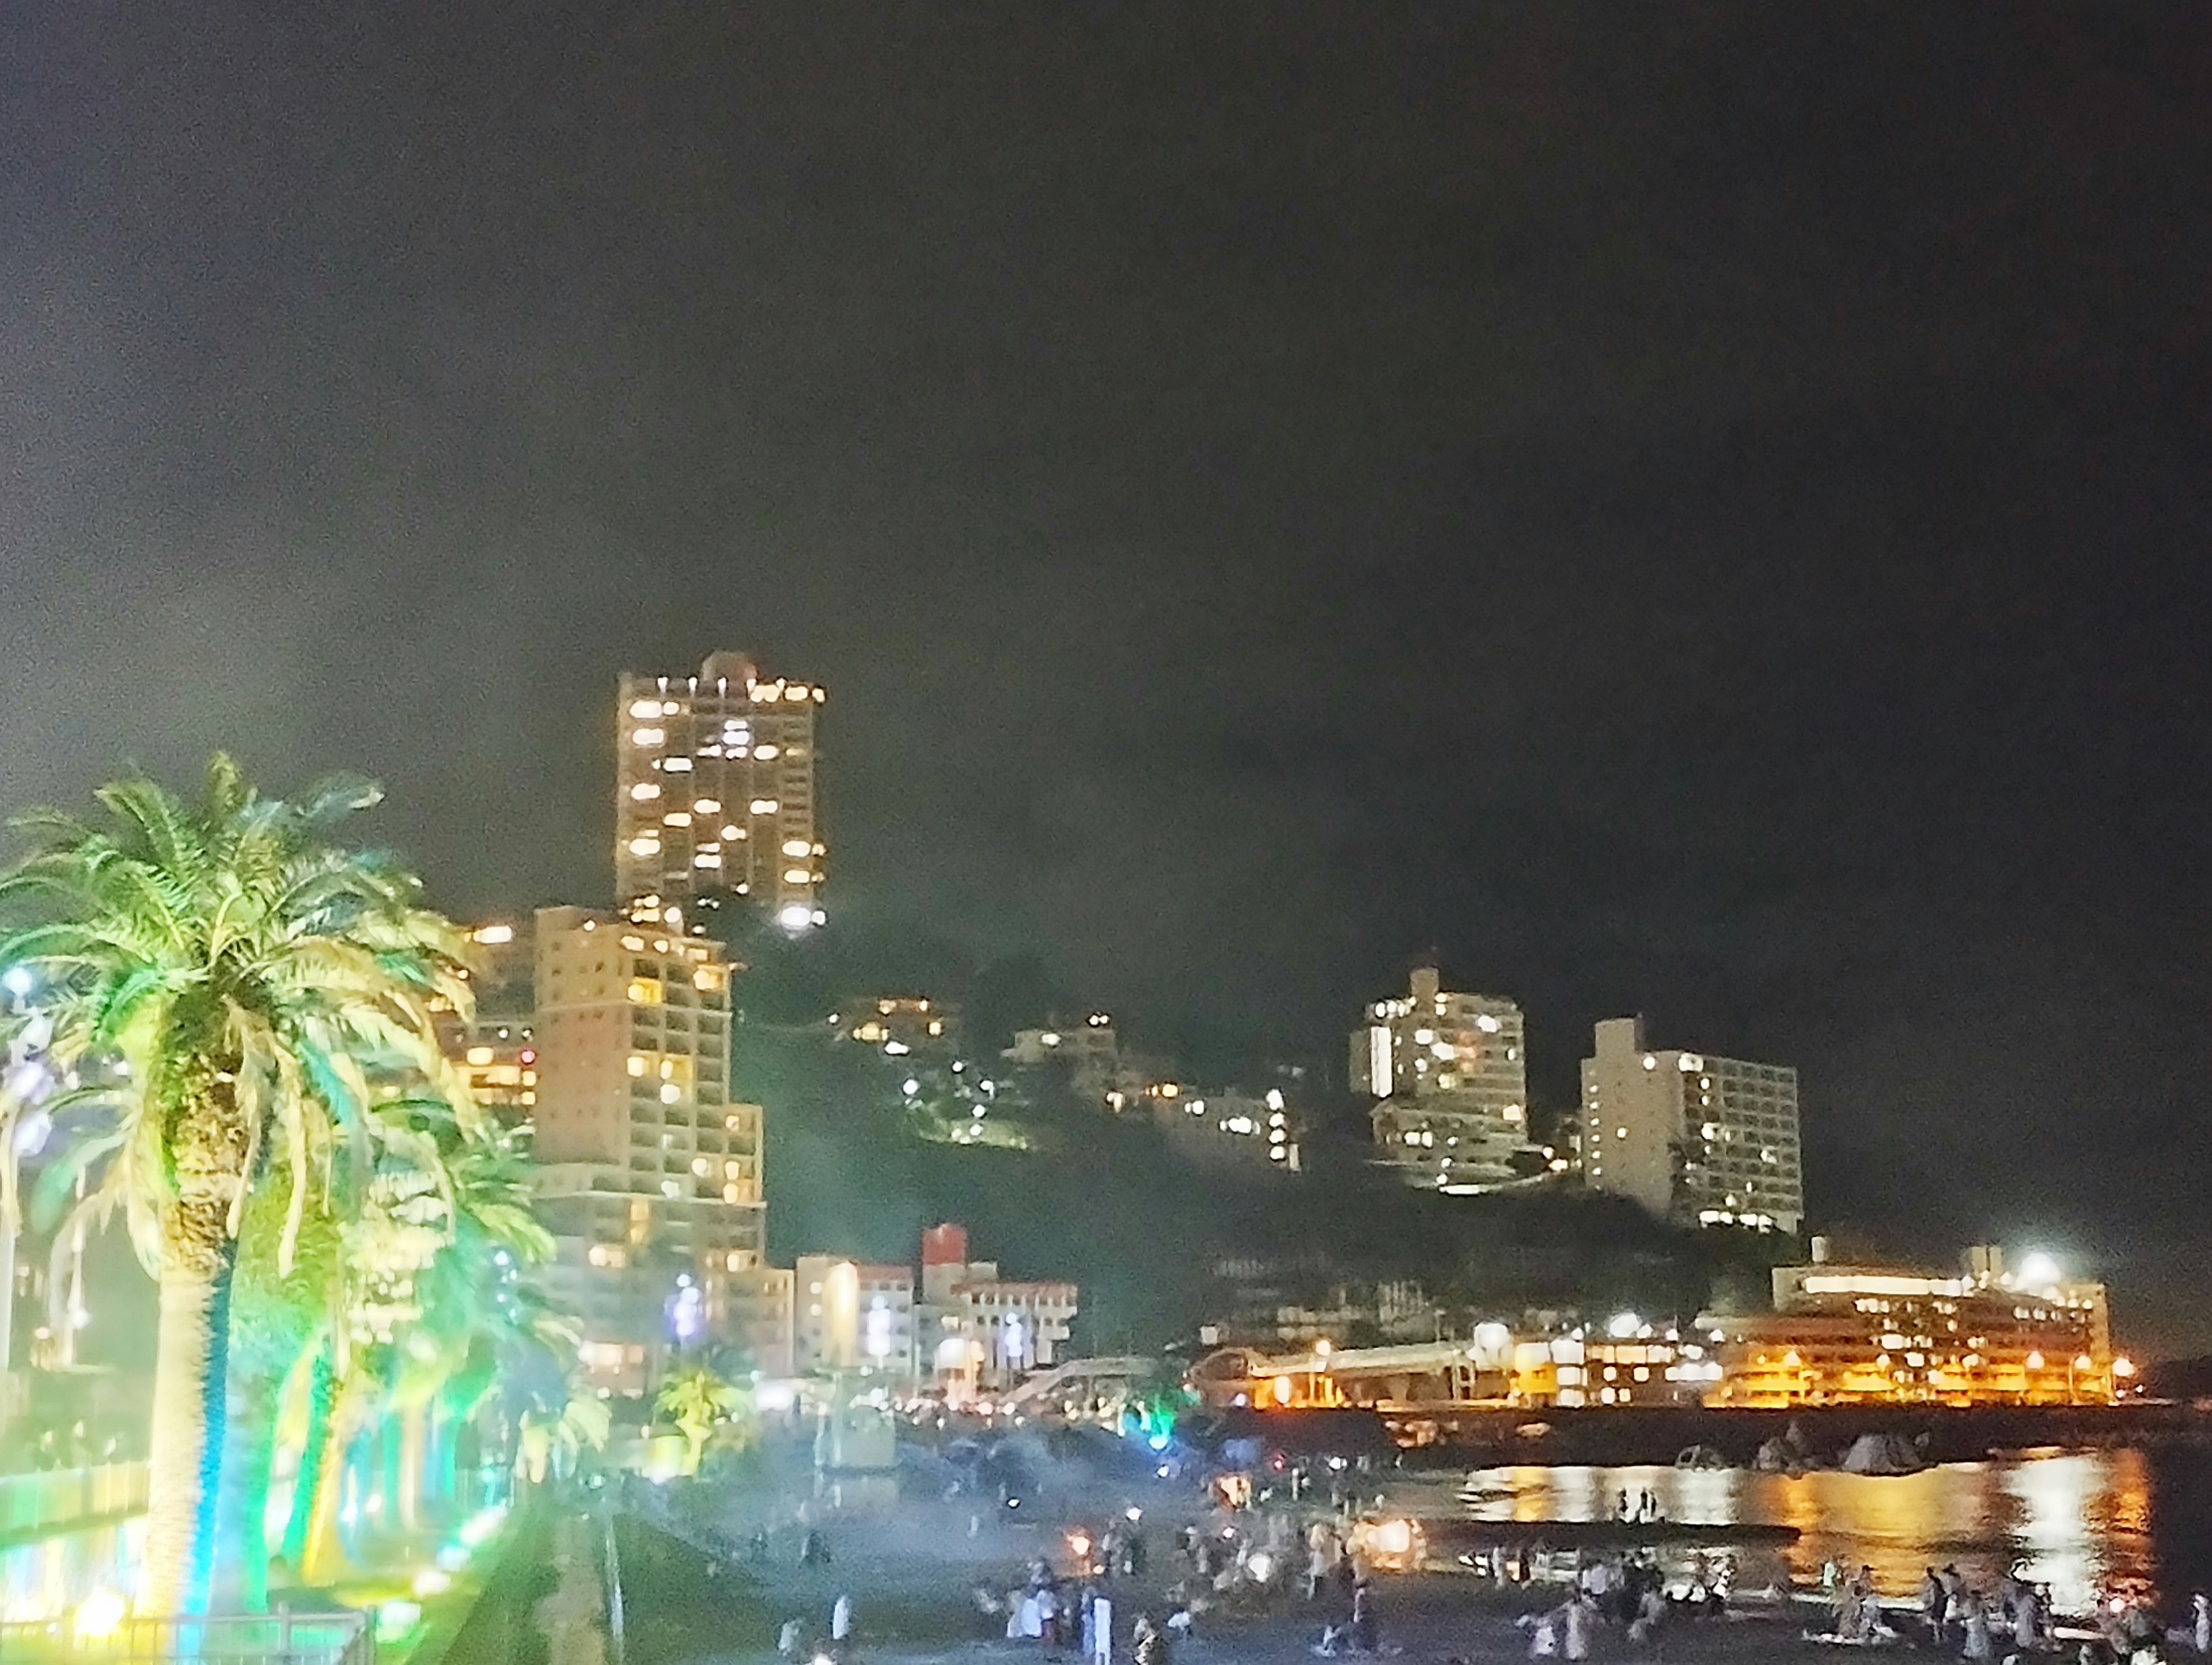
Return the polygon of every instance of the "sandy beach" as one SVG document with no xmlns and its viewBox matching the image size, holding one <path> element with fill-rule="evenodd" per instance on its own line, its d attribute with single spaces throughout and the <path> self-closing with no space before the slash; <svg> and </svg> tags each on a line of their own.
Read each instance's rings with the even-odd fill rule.
<svg viewBox="0 0 2212 1665">
<path fill-rule="evenodd" d="M 854 1659 L 889 1665 L 995 1665 L 1079 1658 L 1073 1646 L 1050 1653 L 1036 1643 L 1006 1640 L 1004 1619 L 978 1610 L 977 1586 L 1003 1593 L 1021 1585 L 1037 1559 L 1066 1570 L 1068 1533 L 1090 1532 L 1139 1508 L 1148 1552 L 1145 1577 L 1113 1578 L 1102 1586 L 1115 1602 L 1115 1659 L 1130 1658 L 1129 1628 L 1139 1611 L 1165 1614 L 1188 1566 L 1171 1548 L 1176 1533 L 1187 1523 L 1217 1531 L 1225 1521 L 1191 1486 L 1091 1478 L 1006 1510 L 995 1499 L 884 1503 L 847 1510 L 787 1504 L 757 1492 L 718 1499 L 719 1528 L 690 1531 L 683 1544 L 640 1527 L 624 1547 L 631 1665 L 771 1665 L 784 1621 L 798 1618 L 815 1638 L 826 1638 L 832 1603 L 848 1595 L 857 1615 Z M 1522 1660 L 1528 1652 L 1517 1618 L 1554 1607 L 1565 1592 L 1553 1583 L 1502 1587 L 1461 1572 L 1377 1572 L 1376 1601 L 1385 1656 L 1422 1662 Z M 1326 1626 L 1347 1617 L 1340 1595 L 1305 1601 L 1294 1564 L 1259 1593 L 1242 1593 L 1200 1612 L 1192 1637 L 1174 1648 L 1176 1665 L 1236 1661 L 1261 1665 L 1304 1665 Z M 1820 1610 L 1802 1606 L 1723 1619 L 1677 1621 L 1649 1648 L 1632 1651 L 1622 1626 L 1601 1626 L 1592 1657 L 1715 1661 L 1835 1658 L 1835 1650 L 1802 1639 Z M 832 1558 L 828 1565 L 800 1565 L 798 1551 L 806 1523 L 821 1530 Z M 776 1519 L 766 1561 L 744 1548 L 755 1527 Z M 1264 1535 L 1264 1514 L 1237 1516 L 1240 1528 Z M 702 1541 L 738 1547 L 725 1560 L 695 1547 Z"/>
</svg>

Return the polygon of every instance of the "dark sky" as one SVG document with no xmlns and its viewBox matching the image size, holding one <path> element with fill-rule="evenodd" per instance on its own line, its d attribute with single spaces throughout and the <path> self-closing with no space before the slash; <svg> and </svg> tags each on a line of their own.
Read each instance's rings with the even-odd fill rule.
<svg viewBox="0 0 2212 1665">
<path fill-rule="evenodd" d="M 1541 1091 L 1564 1098 L 1592 1018 L 1641 1008 L 1662 1042 L 1797 1062 L 1806 1077 L 1814 1214 L 1901 1250 L 1944 1251 L 1986 1232 L 2058 1247 L 2106 1272 L 2140 1341 L 2212 1349 L 2205 719 L 2212 23 L 2202 9 L 2115 5 L 1376 6 L 726 3 L 258 6 L 13 0 L 0 33 L 0 800 L 74 799 L 127 759 L 167 772 L 225 744 L 276 783 L 345 765 L 389 781 L 382 825 L 460 910 L 605 893 L 611 678 L 736 645 L 833 690 L 824 737 L 836 917 L 921 922 L 993 951 L 1031 948 L 1152 1038 L 1321 1051 L 1431 943 L 1455 981 L 1522 1000 Z"/>
</svg>

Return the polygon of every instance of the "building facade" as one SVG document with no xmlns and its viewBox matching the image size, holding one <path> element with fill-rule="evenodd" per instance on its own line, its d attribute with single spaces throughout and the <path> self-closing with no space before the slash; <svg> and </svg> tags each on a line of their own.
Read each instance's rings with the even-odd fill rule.
<svg viewBox="0 0 2212 1665">
<path fill-rule="evenodd" d="M 1517 1004 L 1499 996 L 1444 992 L 1436 968 L 1415 968 L 1407 995 L 1374 1002 L 1351 1039 L 1349 1078 L 1352 1089 L 1376 1099 L 1370 1115 L 1378 1154 L 1413 1182 L 1455 1194 L 1477 1192 L 1512 1181 L 1514 1157 L 1527 1145 L 1527 1072 L 1523 1018 Z"/>
<path fill-rule="evenodd" d="M 915 1369 L 915 1279 L 911 1267 L 871 1266 L 824 1255 L 799 1256 L 794 1269 L 793 1371 L 800 1376 L 863 1369 L 910 1379 Z"/>
<path fill-rule="evenodd" d="M 1629 1198 L 1658 1217 L 1698 1226 L 1732 1226 L 1795 1234 L 1802 1223 L 1803 1202 L 1797 1075 L 1793 1068 L 1680 1050 L 1649 1049 L 1640 1017 L 1601 1021 L 1595 1027 L 1594 1055 L 1583 1060 L 1581 1150 L 1584 1183 L 1593 1190 Z"/>
<path fill-rule="evenodd" d="M 891 1056 L 957 1054 L 961 1040 L 960 1012 L 957 1005 L 921 996 L 879 996 L 846 1002 L 830 1020 L 832 1036 L 876 1048 Z"/>
<path fill-rule="evenodd" d="M 1881 1402 L 2075 1404 L 2111 1402 L 2132 1373 L 2132 1364 L 2112 1353 L 2106 1292 L 2101 1283 L 2065 1279 L 2045 1256 L 2030 1256 L 2014 1272 L 1994 1248 L 1970 1250 L 1963 1270 L 1946 1274 L 1908 1267 L 1831 1264 L 1818 1237 L 1813 1263 L 1774 1269 L 1774 1312 L 1749 1318 L 1705 1318 L 1724 1372 L 1708 1403 L 1771 1408 L 1801 1404 Z"/>
<path fill-rule="evenodd" d="M 820 894 L 826 853 L 817 825 L 816 714 L 826 696 L 819 686 L 766 677 L 745 653 L 725 652 L 708 657 L 696 677 L 623 675 L 618 683 L 616 893 L 625 911 L 679 924 L 728 896 L 795 933 L 823 922 Z"/>
<path fill-rule="evenodd" d="M 1156 1124 L 1176 1155 L 1199 1166 L 1270 1169 L 1280 1172 L 1298 1172 L 1303 1168 L 1299 1135 L 1304 1119 L 1293 1114 L 1281 1089 L 1271 1087 L 1257 1097 L 1232 1089 L 1198 1095 L 1152 1096 L 1146 1100 Z"/>
<path fill-rule="evenodd" d="M 617 915 L 569 907 L 540 909 L 536 919 L 535 1115 L 543 1215 L 560 1251 L 545 1281 L 583 1319 L 586 1364 L 628 1392 L 668 1349 L 711 1339 L 717 1322 L 755 1298 L 730 1279 L 760 1271 L 764 1227 L 761 1110 L 729 1097 L 730 966 L 716 945 L 631 923 Z"/>
<path fill-rule="evenodd" d="M 1053 1368 L 1065 1351 L 1078 1310 L 1079 1291 L 1072 1281 L 1003 1279 L 996 1262 L 969 1260 L 966 1229 L 943 1223 L 923 1234 L 921 1297 L 916 1333 L 932 1381 L 955 1404 L 980 1394 L 1000 1391 L 1033 1371 Z"/>
</svg>

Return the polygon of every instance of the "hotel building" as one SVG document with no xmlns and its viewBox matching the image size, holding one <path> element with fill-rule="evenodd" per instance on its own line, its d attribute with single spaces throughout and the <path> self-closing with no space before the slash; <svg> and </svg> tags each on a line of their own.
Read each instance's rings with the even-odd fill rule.
<svg viewBox="0 0 2212 1665">
<path fill-rule="evenodd" d="M 2112 1354 L 2106 1292 L 2102 1284 L 2065 1279 L 2046 1255 L 2029 1255 L 2014 1272 L 1993 1247 L 1972 1249 L 1958 1273 L 1827 1262 L 1825 1239 L 1814 1239 L 1814 1262 L 1773 1270 L 1774 1313 L 1746 1318 L 1702 1317 L 1723 1366 L 1723 1378 L 1707 1404 L 1760 1407 L 1851 1402 L 2029 1403 L 2108 1403 L 2134 1372 L 2131 1364 Z"/>
<path fill-rule="evenodd" d="M 725 651 L 708 657 L 696 677 L 622 675 L 618 687 L 616 874 L 617 899 L 626 913 L 675 924 L 719 904 L 723 896 L 738 898 L 789 932 L 799 932 L 823 921 L 819 896 L 826 853 L 817 824 L 815 716 L 826 695 L 820 686 L 765 677 L 746 654 Z"/>
<path fill-rule="evenodd" d="M 1592 1190 L 1627 1197 L 1658 1217 L 1698 1226 L 1735 1226 L 1795 1234 L 1803 1216 L 1797 1075 L 1794 1069 L 1686 1051 L 1648 1049 L 1640 1017 L 1597 1023 L 1593 1056 L 1582 1060 L 1582 1147 L 1584 1182 Z"/>
<path fill-rule="evenodd" d="M 1382 1159 L 1401 1169 L 1409 1181 L 1455 1194 L 1478 1192 L 1514 1179 L 1513 1157 L 1527 1145 L 1527 1069 L 1522 1014 L 1515 1002 L 1498 996 L 1443 992 L 1435 967 L 1415 968 L 1407 995 L 1377 1001 L 1368 1009 L 1366 1024 L 1351 1036 L 1349 1078 L 1352 1090 L 1372 1096 L 1371 1127 Z"/>
<path fill-rule="evenodd" d="M 729 1097 L 730 966 L 717 945 L 632 923 L 611 913 L 567 907 L 538 910 L 535 923 L 535 1116 L 543 1216 L 560 1249 L 545 1282 L 583 1318 L 586 1361 L 599 1384 L 635 1392 L 669 1346 L 749 1329 L 790 1298 L 762 1283 L 764 1206 L 761 1170 L 762 1111 Z"/>
<path fill-rule="evenodd" d="M 1002 1279 L 996 1262 L 969 1260 L 967 1231 L 957 1224 L 940 1224 L 923 1234 L 921 1303 L 917 1310 L 916 1332 L 927 1368 L 955 1405 L 981 1392 L 1002 1390 L 1030 1372 L 1054 1367 L 1069 1339 L 1078 1310 L 1079 1287 L 1070 1281 Z"/>
<path fill-rule="evenodd" d="M 794 1268 L 793 1372 L 803 1375 L 862 1369 L 910 1378 L 915 1368 L 915 1280 L 912 1267 L 869 1266 L 831 1255 L 801 1255 Z"/>
</svg>

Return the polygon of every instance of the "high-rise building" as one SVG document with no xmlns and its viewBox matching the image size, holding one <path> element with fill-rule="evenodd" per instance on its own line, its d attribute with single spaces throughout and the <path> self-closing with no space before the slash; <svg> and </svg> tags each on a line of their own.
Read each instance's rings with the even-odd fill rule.
<svg viewBox="0 0 2212 1665">
<path fill-rule="evenodd" d="M 596 911 L 568 906 L 538 910 L 535 925 L 534 1114 L 543 1213 L 559 1248 L 547 1285 L 582 1317 L 586 1360 L 601 1385 L 634 1391 L 667 1348 L 747 1326 L 737 1310 L 757 1305 L 764 1220 L 761 1109 L 730 1099 L 730 967 L 719 945 Z"/>
<path fill-rule="evenodd" d="M 616 868 L 617 903 L 634 918 L 651 915 L 668 923 L 671 908 L 700 929 L 696 904 L 735 897 L 794 933 L 823 921 L 820 895 L 825 852 L 817 822 L 815 715 L 827 696 L 820 686 L 765 677 L 748 655 L 727 651 L 708 657 L 696 677 L 623 675 L 619 680 Z"/>
<path fill-rule="evenodd" d="M 1655 1215 L 1691 1225 L 1742 1227 L 1796 1234 L 1803 1216 L 1797 1077 L 1795 1069 L 1686 1051 L 1648 1049 L 1640 1017 L 1598 1022 L 1593 1056 L 1583 1060 L 1583 1169 L 1589 1188 L 1632 1199 Z"/>
<path fill-rule="evenodd" d="M 1522 1014 L 1515 1002 L 1499 996 L 1444 992 L 1436 968 L 1424 965 L 1413 970 L 1407 995 L 1374 1002 L 1350 1041 L 1350 1085 L 1377 1100 L 1371 1111 L 1375 1140 L 1383 1160 L 1402 1168 L 1409 1180 L 1455 1194 L 1478 1192 L 1514 1179 L 1513 1157 L 1527 1145 L 1527 1072 Z"/>
</svg>

